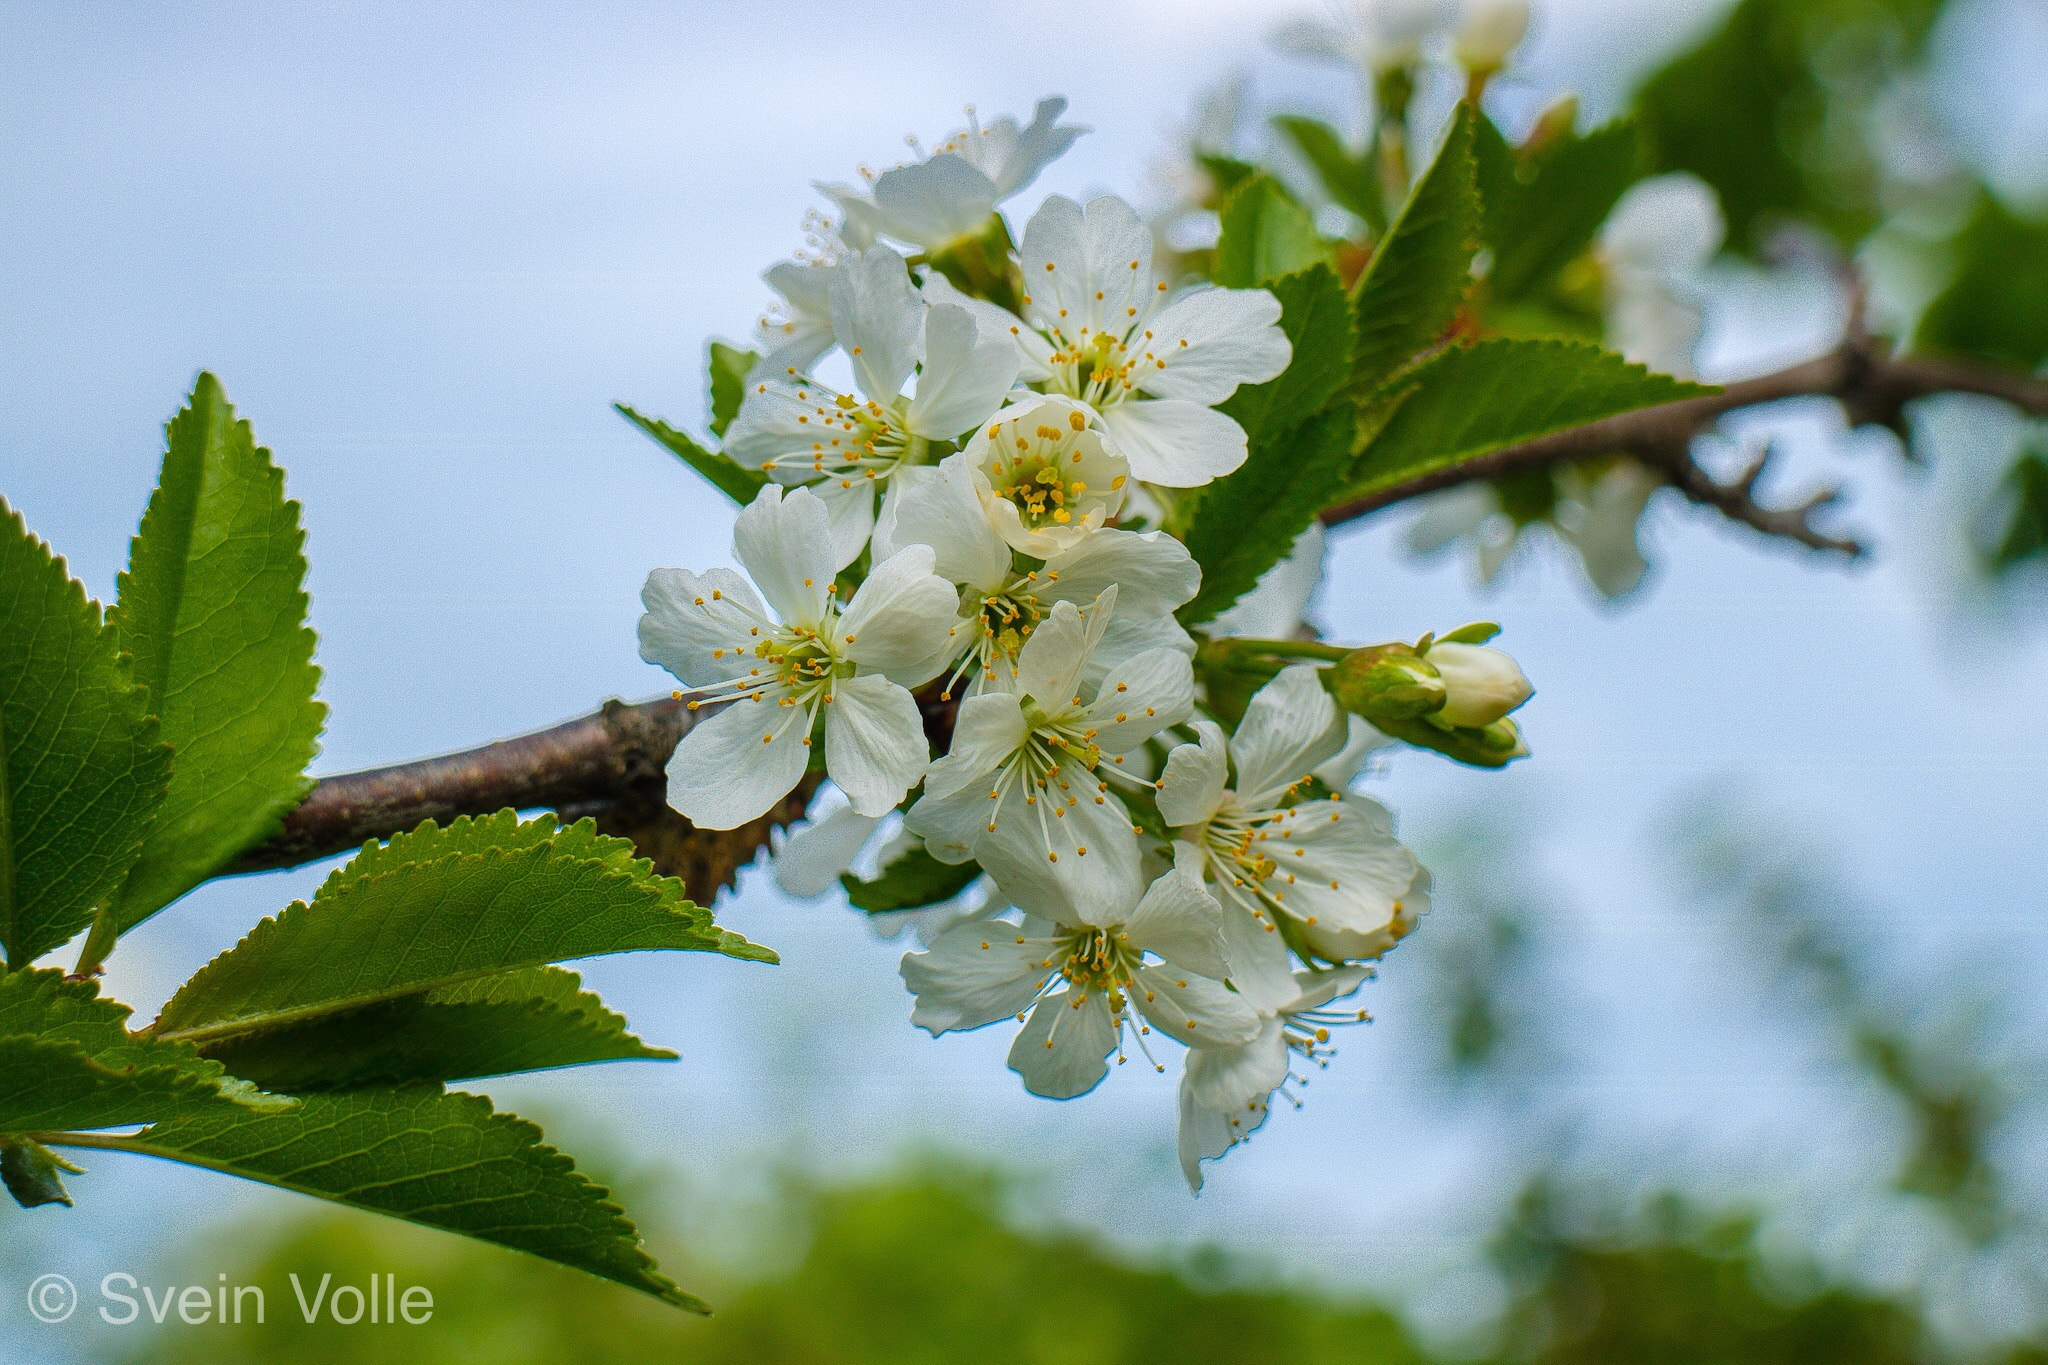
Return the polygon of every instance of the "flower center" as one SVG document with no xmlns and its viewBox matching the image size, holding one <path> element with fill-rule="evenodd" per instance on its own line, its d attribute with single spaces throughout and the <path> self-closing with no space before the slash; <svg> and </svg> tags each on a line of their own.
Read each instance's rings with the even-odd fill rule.
<svg viewBox="0 0 2048 1365">
<path fill-rule="evenodd" d="M 1025 526 L 1034 530 L 1049 525 L 1067 525 L 1083 510 L 1090 489 L 1082 465 L 1100 449 L 1100 439 L 1087 432 L 1085 415 L 1072 411 L 1066 428 L 1041 421 L 1027 433 L 1021 420 L 1008 424 L 1008 430 L 995 439 L 995 449 L 988 471 L 995 495 L 1015 505 Z M 1107 490 L 1098 490 L 1098 503 Z"/>
<path fill-rule="evenodd" d="M 1055 938 L 1053 960 L 1059 963 L 1059 974 L 1065 981 L 1085 992 L 1107 993 L 1113 1013 L 1121 1013 L 1124 1004 L 1123 995 L 1131 986 L 1134 969 L 1142 964 L 1142 954 L 1130 946 L 1120 929 L 1092 929 L 1062 929 Z"/>
<path fill-rule="evenodd" d="M 881 484 L 900 466 L 928 459 L 931 443 L 905 429 L 895 408 L 882 402 L 808 388 L 799 377 L 796 399 L 813 404 L 811 412 L 798 418 L 799 424 L 817 429 L 809 451 L 780 456 L 762 463 L 764 472 L 781 472 L 786 481 L 809 483 L 829 479 L 848 489 L 863 481 Z"/>
</svg>

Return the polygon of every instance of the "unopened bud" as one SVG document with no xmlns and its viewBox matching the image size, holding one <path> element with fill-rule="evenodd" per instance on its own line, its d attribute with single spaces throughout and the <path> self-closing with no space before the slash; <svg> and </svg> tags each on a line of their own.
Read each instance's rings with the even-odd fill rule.
<svg viewBox="0 0 2048 1365">
<path fill-rule="evenodd" d="M 1490 74 L 1500 70 L 1526 35 L 1530 19 L 1529 0 L 1467 0 L 1464 17 L 1456 33 L 1453 50 L 1455 60 L 1469 72 Z"/>
<path fill-rule="evenodd" d="M 1512 657 L 1504 652 L 1480 645 L 1440 640 L 1429 646 L 1423 657 L 1441 677 L 1448 694 L 1435 719 L 1454 728 L 1475 728 L 1490 725 L 1523 704 L 1534 691 Z"/>
<path fill-rule="evenodd" d="M 1415 721 L 1443 707 L 1449 695 L 1445 682 L 1434 665 L 1407 645 L 1397 643 L 1366 647 L 1351 652 L 1324 672 L 1324 684 L 1341 707 L 1385 729 L 1389 722 Z"/>
</svg>

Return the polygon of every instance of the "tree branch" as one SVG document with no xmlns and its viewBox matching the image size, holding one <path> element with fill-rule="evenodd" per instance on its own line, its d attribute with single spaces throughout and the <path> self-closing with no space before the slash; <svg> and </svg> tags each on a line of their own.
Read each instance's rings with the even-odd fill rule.
<svg viewBox="0 0 2048 1365">
<path fill-rule="evenodd" d="M 1879 424 L 1901 431 L 1905 403 L 1945 391 L 1994 396 L 2036 415 L 2048 415 L 2048 382 L 2008 370 L 1935 356 L 1887 356 L 1873 338 L 1853 338 L 1829 354 L 1768 374 L 1728 385 L 1717 393 L 1632 411 L 1545 436 L 1397 483 L 1321 513 L 1322 522 L 1333 527 L 1430 492 L 1562 462 L 1622 452 L 1642 458 L 1688 497 L 1769 534 L 1788 537 L 1813 547 L 1855 554 L 1862 548 L 1854 541 L 1826 535 L 1810 526 L 1811 515 L 1835 499 L 1832 489 L 1795 508 L 1777 509 L 1762 507 L 1753 497 L 1760 466 L 1731 485 L 1717 482 L 1691 458 L 1691 440 L 1731 412 L 1797 397 L 1827 397 L 1840 401 L 1851 425 Z"/>
<path fill-rule="evenodd" d="M 567 821 L 592 815 L 604 831 L 630 838 L 664 873 L 684 878 L 694 899 L 707 903 L 767 844 L 772 828 L 800 819 L 819 781 L 813 773 L 768 814 L 735 830 L 715 831 L 695 827 L 666 805 L 666 764 L 689 727 L 713 708 L 691 711 L 684 696 L 639 703 L 608 702 L 598 712 L 543 731 L 440 757 L 322 779 L 272 838 L 226 870 L 228 875 L 292 866 L 348 851 L 420 824 L 509 809 L 552 809 Z M 1606 418 L 1403 482 L 1322 513 L 1324 524 L 1337 525 L 1431 491 L 1567 460 L 1626 451 L 1658 469 L 1682 494 L 1762 532 L 1853 555 L 1861 547 L 1812 528 L 1809 517 L 1835 499 L 1828 489 L 1791 508 L 1765 508 L 1753 496 L 1770 456 L 1769 449 L 1734 483 L 1718 482 L 1692 459 L 1691 440 L 1729 412 L 1804 395 L 1840 400 L 1851 423 L 1902 427 L 1905 403 L 1939 392 L 1969 392 L 2000 398 L 2037 415 L 2048 415 L 2048 382 L 1962 361 L 1920 356 L 1887 357 L 1865 338 L 1850 341 L 1830 354 L 1699 397 Z M 951 728 L 952 706 L 929 689 L 918 697 L 928 731 L 941 749 Z"/>
<path fill-rule="evenodd" d="M 683 878 L 693 899 L 708 904 L 767 843 L 771 829 L 801 817 L 818 782 L 811 776 L 765 816 L 731 831 L 695 828 L 666 804 L 666 765 L 677 744 L 698 718 L 717 708 L 690 711 L 684 696 L 631 704 L 612 699 L 595 713 L 546 730 L 440 757 L 321 779 L 272 839 L 245 855 L 226 871 L 230 875 L 293 866 L 355 849 L 433 819 L 444 824 L 459 815 L 485 815 L 503 809 L 553 809 L 566 821 L 592 815 L 604 832 L 630 838 L 662 873 Z"/>
</svg>

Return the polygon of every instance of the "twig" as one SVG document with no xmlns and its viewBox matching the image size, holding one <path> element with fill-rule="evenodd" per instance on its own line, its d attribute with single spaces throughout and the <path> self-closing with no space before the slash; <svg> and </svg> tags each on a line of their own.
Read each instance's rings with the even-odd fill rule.
<svg viewBox="0 0 2048 1365">
<path fill-rule="evenodd" d="M 685 697 L 631 704 L 610 700 L 598 712 L 546 730 L 441 757 L 321 779 L 275 837 L 228 868 L 228 875 L 299 865 L 380 840 L 430 819 L 444 823 L 460 815 L 484 815 L 504 809 L 551 809 L 567 821 L 592 815 L 604 832 L 630 838 L 662 873 L 683 878 L 693 899 L 708 904 L 767 843 L 771 829 L 801 817 L 818 782 L 811 776 L 764 817 L 726 832 L 697 828 L 667 806 L 665 768 L 677 744 L 695 721 L 717 708 L 689 711 Z"/>
<path fill-rule="evenodd" d="M 1834 497 L 1815 499 L 1803 508 L 1769 509 L 1754 503 L 1752 486 L 1719 484 L 1690 460 L 1690 441 L 1730 412 L 1797 397 L 1827 397 L 1839 400 L 1853 425 L 1878 424 L 1901 430 L 1905 403 L 1940 392 L 1967 392 L 1999 398 L 2036 415 L 2048 415 L 2048 381 L 1969 362 L 1929 356 L 1886 356 L 1870 339 L 1853 339 L 1829 354 L 1768 374 L 1728 385 L 1717 393 L 1624 413 L 1499 450 L 1477 459 L 1402 481 L 1321 513 L 1324 525 L 1339 525 L 1429 492 L 1561 462 L 1622 452 L 1639 455 L 1666 474 L 1683 494 L 1770 534 L 1785 535 L 1816 547 L 1854 553 L 1854 543 L 1812 531 L 1807 518 Z"/>
</svg>

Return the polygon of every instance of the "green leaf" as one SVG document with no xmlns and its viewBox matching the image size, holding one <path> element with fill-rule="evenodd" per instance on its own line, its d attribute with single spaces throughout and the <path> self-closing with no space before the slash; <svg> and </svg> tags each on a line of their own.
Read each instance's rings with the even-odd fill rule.
<svg viewBox="0 0 2048 1365">
<path fill-rule="evenodd" d="M 557 832 L 550 816 L 520 826 L 512 812 L 440 828 L 430 823 L 330 874 L 310 906 L 296 902 L 195 974 L 167 1004 L 156 1026 L 162 1036 L 212 1044 L 223 1038 L 300 1024 L 516 970 L 596 955 L 645 950 L 706 951 L 771 962 L 775 954 L 713 924 L 710 913 L 685 899 L 680 881 L 655 875 L 649 862 L 632 860 L 627 842 L 596 835 L 589 820 Z"/>
<path fill-rule="evenodd" d="M 1282 304 L 1281 326 L 1291 342 L 1292 355 L 1287 369 L 1274 379 L 1258 385 L 1240 387 L 1220 408 L 1244 428 L 1253 441 L 1280 427 L 1298 424 L 1304 415 L 1319 411 L 1349 375 L 1354 338 L 1348 301 L 1333 270 L 1319 262 L 1305 270 L 1274 280 L 1269 287 Z"/>
<path fill-rule="evenodd" d="M 946 901 L 960 894 L 981 875 L 981 867 L 972 861 L 952 865 L 939 861 L 920 844 L 910 847 L 898 855 L 871 880 L 860 880 L 850 873 L 842 874 L 839 880 L 848 892 L 849 902 L 855 908 L 874 914 L 920 908 Z"/>
<path fill-rule="evenodd" d="M 326 708 L 315 699 L 314 632 L 306 626 L 305 562 L 298 504 L 284 497 L 284 477 L 245 421 L 238 421 L 216 377 L 202 372 L 184 409 L 168 423 L 166 455 L 109 617 L 174 751 L 169 788 L 115 904 L 116 925 L 124 933 L 274 833 L 312 785 L 304 772 L 315 753 Z"/>
<path fill-rule="evenodd" d="M 1690 171 L 1718 192 L 1735 248 L 1756 248 L 1774 221 L 1795 217 L 1814 221 L 1846 243 L 1860 239 L 1882 214 L 1880 173 L 1870 149 L 1878 144 L 1867 124 L 1872 93 L 1893 87 L 1923 46 L 1944 0 L 1741 0 L 1706 39 L 1653 74 L 1636 94 L 1636 110 L 1659 171 Z"/>
<path fill-rule="evenodd" d="M 0 976 L 0 1037 L 77 1050 L 95 1066 L 111 1073 L 166 1070 L 178 1072 L 211 1091 L 213 1097 L 256 1108 L 277 1108 L 289 1105 L 288 1098 L 265 1094 L 250 1083 L 228 1074 L 220 1064 L 203 1058 L 190 1046 L 128 1031 L 129 1006 L 101 997 L 96 982 L 67 979 L 61 971 L 27 969 Z"/>
<path fill-rule="evenodd" d="M 1921 348 L 1983 359 L 2032 371 L 2048 359 L 2048 222 L 2018 218 L 1985 192 L 1972 219 L 1956 241 L 1956 270 L 1949 285 L 1929 306 L 1920 323 L 1915 343 Z"/>
<path fill-rule="evenodd" d="M 1405 380 L 1413 389 L 1360 457 L 1347 498 L 1367 494 L 1528 440 L 1630 410 L 1712 393 L 1715 389 L 1661 375 L 1587 343 L 1556 340 L 1493 340 L 1445 351 L 1412 370 Z"/>
<path fill-rule="evenodd" d="M 149 1122 L 182 1112 L 222 1104 L 220 1090 L 203 1075 L 176 1064 L 120 1069 L 103 1065 L 75 1044 L 17 1036 L 0 1038 L 0 1132 L 15 1133 L 104 1128 Z"/>
<path fill-rule="evenodd" d="M 19 1205 L 27 1210 L 54 1203 L 70 1208 L 73 1203 L 59 1173 L 82 1174 L 84 1169 L 65 1160 L 38 1143 L 28 1140 L 0 1139 L 0 1181 Z"/>
<path fill-rule="evenodd" d="M 1354 155 L 1333 128 L 1319 120 L 1293 115 L 1276 116 L 1272 121 L 1310 163 L 1331 199 L 1363 220 L 1376 234 L 1386 227 L 1386 212 L 1380 178 L 1370 149 Z"/>
<path fill-rule="evenodd" d="M 1643 175 L 1639 133 L 1632 120 L 1618 120 L 1587 133 L 1565 132 L 1533 154 L 1523 154 L 1510 147 L 1489 118 L 1476 121 L 1474 148 L 1484 215 L 1485 241 L 1494 256 L 1486 287 L 1490 301 L 1503 305 L 1524 299 L 1587 250 L 1622 195 Z"/>
<path fill-rule="evenodd" d="M 655 418 L 644 416 L 625 404 L 614 403 L 614 407 L 621 415 L 682 460 L 735 502 L 743 506 L 749 504 L 768 480 L 757 471 L 747 469 L 726 455 L 707 450 L 686 434 Z"/>
<path fill-rule="evenodd" d="M 1262 173 L 1244 180 L 1231 192 L 1219 211 L 1221 227 L 1212 276 L 1216 284 L 1234 288 L 1253 288 L 1277 277 L 1305 269 L 1328 256 L 1308 212 L 1295 202 L 1277 182 Z"/>
<path fill-rule="evenodd" d="M 1198 594 L 1176 614 L 1184 626 L 1199 626 L 1224 610 L 1255 585 L 1262 574 L 1287 555 L 1314 518 L 1342 492 L 1350 468 L 1358 418 L 1351 404 L 1338 402 L 1295 428 L 1253 444 L 1245 465 L 1204 489 L 1184 541 L 1203 570 Z"/>
<path fill-rule="evenodd" d="M 227 1037 L 206 1053 L 237 1075 L 271 1090 L 297 1093 L 468 1079 L 618 1060 L 675 1058 L 674 1052 L 649 1047 L 626 1031 L 626 1022 L 592 993 L 582 991 L 576 974 L 556 967 L 540 967 L 477 980 L 269 1032 Z"/>
<path fill-rule="evenodd" d="M 1192 159 L 1209 175 L 1219 199 L 1227 196 L 1245 181 L 1261 173 L 1258 167 L 1252 163 L 1217 153 L 1197 151 Z"/>
<path fill-rule="evenodd" d="M 44 543 L 29 533 L 19 515 L 0 500 L 0 943 L 9 966 L 18 969 L 65 942 L 91 921 L 96 906 L 117 891 L 136 855 L 168 779 L 170 758 L 141 690 L 120 662 L 115 633 L 103 626 L 99 610 Z"/>
<path fill-rule="evenodd" d="M 713 434 L 722 440 L 744 401 L 747 377 L 759 359 L 758 354 L 714 340 L 708 346 L 708 373 L 711 419 L 709 425 Z"/>
<path fill-rule="evenodd" d="M 485 1098 L 428 1087 L 311 1096 L 293 1110 L 273 1115 L 218 1113 L 161 1122 L 130 1138 L 110 1140 L 104 1145 L 175 1160 L 503 1245 L 603 1277 L 692 1311 L 707 1311 L 704 1303 L 680 1290 L 642 1249 L 637 1231 L 604 1189 L 581 1174 L 568 1156 L 543 1143 L 540 1128 L 513 1115 L 496 1113 Z"/>
<path fill-rule="evenodd" d="M 1460 103 L 1432 165 L 1418 181 L 1354 287 L 1352 298 L 1358 334 L 1352 369 L 1354 391 L 1365 394 L 1379 387 L 1421 352 L 1437 344 L 1456 319 L 1471 284 L 1471 263 L 1480 245 L 1482 222 L 1473 153 L 1474 119 L 1470 105 Z"/>
</svg>

